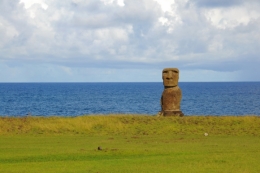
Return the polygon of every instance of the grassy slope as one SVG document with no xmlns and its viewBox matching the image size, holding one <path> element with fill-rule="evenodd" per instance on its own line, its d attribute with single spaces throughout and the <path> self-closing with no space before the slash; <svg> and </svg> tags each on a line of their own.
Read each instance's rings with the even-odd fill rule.
<svg viewBox="0 0 260 173">
<path fill-rule="evenodd" d="M 205 131 L 211 135 L 259 135 L 260 129 L 260 118 L 256 116 L 223 116 L 219 117 L 215 116 L 197 116 L 175 117 L 157 117 L 153 116 L 115 115 L 110 115 L 106 116 L 89 116 L 67 117 L 30 117 L 16 118 L 0 117 L 0 135 L 9 134 L 73 134 L 103 135 L 111 134 L 116 135 L 120 134 L 145 135 L 155 135 L 178 134 L 195 134 L 202 135 Z"/>
<path fill-rule="evenodd" d="M 127 116 L 85 116 L 64 118 L 56 117 L 43 118 L 39 117 L 11 118 L 0 118 L 0 172 L 260 172 L 260 166 L 258 163 L 260 159 L 260 118 L 251 116 L 235 117 L 198 117 L 194 116 L 181 118 L 175 117 Z M 98 145 L 103 147 L 102 151 L 97 150 Z M 210 133 L 206 138 L 204 132 Z"/>
</svg>

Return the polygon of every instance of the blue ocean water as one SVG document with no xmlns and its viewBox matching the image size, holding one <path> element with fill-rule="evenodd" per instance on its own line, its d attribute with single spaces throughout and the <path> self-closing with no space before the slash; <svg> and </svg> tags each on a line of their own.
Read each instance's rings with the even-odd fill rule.
<svg viewBox="0 0 260 173">
<path fill-rule="evenodd" d="M 28 114 L 39 116 L 59 115 L 64 116 L 72 116 L 88 114 L 102 114 L 117 113 L 146 114 L 155 115 L 160 109 L 160 98 L 164 88 L 162 82 L 156 83 L 0 83 L 0 116 L 25 116 Z M 182 96 L 181 109 L 185 115 L 260 115 L 260 82 L 196 82 L 180 82 L 179 85 L 182 91 Z"/>
</svg>

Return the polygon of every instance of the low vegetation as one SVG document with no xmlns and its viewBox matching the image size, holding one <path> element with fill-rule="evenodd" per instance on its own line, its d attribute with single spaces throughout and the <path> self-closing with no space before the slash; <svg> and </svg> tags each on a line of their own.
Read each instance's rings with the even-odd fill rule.
<svg viewBox="0 0 260 173">
<path fill-rule="evenodd" d="M 31 116 L 25 117 L 0 117 L 0 135 L 15 134 L 78 134 L 101 135 L 122 135 L 126 134 L 137 135 L 157 135 L 180 134 L 195 134 L 200 135 L 208 132 L 211 135 L 259 135 L 260 129 L 260 117 L 256 116 L 196 116 L 174 117 L 159 117 L 142 115 L 136 116 L 138 115 L 96 115 L 94 116 L 61 117 L 35 117 Z"/>
<path fill-rule="evenodd" d="M 256 116 L 196 116 L 174 117 L 160 117 L 144 115 L 96 115 L 94 116 L 62 117 L 35 117 L 31 116 L 25 117 L 0 117 L 0 172 L 73 172 L 127 172 L 204 172 L 234 172 L 238 173 L 255 172 L 260 172 L 260 167 L 259 163 L 260 157 L 260 117 Z"/>
</svg>

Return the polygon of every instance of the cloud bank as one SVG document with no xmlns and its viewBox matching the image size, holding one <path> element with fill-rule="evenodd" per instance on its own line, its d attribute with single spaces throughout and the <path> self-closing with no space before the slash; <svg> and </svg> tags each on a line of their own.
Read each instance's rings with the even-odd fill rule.
<svg viewBox="0 0 260 173">
<path fill-rule="evenodd" d="M 0 5 L 0 66 L 1 70 L 0 77 L 1 82 L 101 82 L 112 81 L 122 82 L 131 81 L 161 81 L 161 69 L 167 67 L 178 67 L 181 71 L 181 81 L 260 81 L 260 70 L 258 66 L 260 62 L 260 2 L 255 0 L 250 1 L 194 0 L 157 1 L 149 0 L 65 0 L 61 1 L 45 0 L 30 1 L 26 0 L 1 0 Z"/>
</svg>

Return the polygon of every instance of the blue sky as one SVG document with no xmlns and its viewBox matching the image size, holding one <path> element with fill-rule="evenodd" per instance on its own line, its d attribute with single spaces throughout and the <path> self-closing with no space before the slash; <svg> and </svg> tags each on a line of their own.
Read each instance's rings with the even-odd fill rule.
<svg viewBox="0 0 260 173">
<path fill-rule="evenodd" d="M 0 0 L 0 82 L 160 82 L 162 69 L 168 67 L 177 67 L 180 71 L 180 81 L 260 81 L 260 0 L 254 0 L 247 1 L 243 0 L 155 0 L 43 0 Z"/>
</svg>

